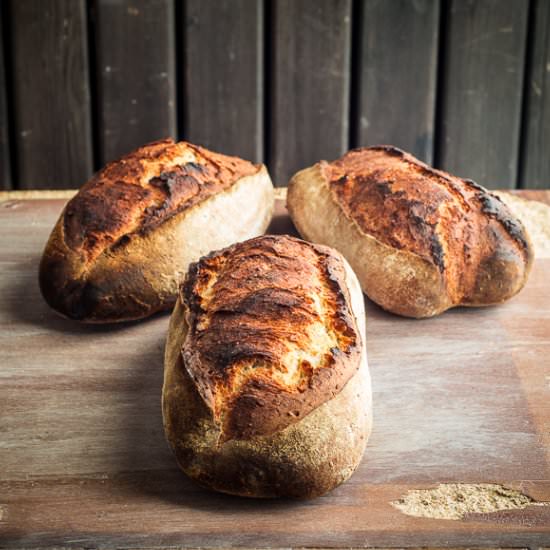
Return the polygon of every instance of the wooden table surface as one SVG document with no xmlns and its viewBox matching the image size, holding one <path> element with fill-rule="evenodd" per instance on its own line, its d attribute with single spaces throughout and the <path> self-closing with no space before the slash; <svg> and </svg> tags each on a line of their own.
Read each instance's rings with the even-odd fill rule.
<svg viewBox="0 0 550 550">
<path fill-rule="evenodd" d="M 160 404 L 163 350 L 168 321 L 166 313 L 143 322 L 93 328 L 65 320 L 53 313 L 42 300 L 37 285 L 37 265 L 47 237 L 66 200 L 62 199 L 28 200 L 13 196 L 0 204 L 0 513 L 0 547 L 213 547 L 244 546 L 265 547 L 366 547 L 443 546 L 550 547 L 550 506 L 540 505 L 550 500 L 550 258 L 537 258 L 527 286 L 519 295 L 500 307 L 452 310 L 436 318 L 418 321 L 390 315 L 367 300 L 367 343 L 374 390 L 374 430 L 361 466 L 349 481 L 326 496 L 309 502 L 249 500 L 212 493 L 197 487 L 180 472 L 163 436 Z M 410 516 L 393 505 L 412 491 L 437 488 L 456 491 L 452 505 L 472 508 L 461 520 Z M 534 500 L 525 508 L 478 513 L 474 496 L 488 489 L 487 483 L 514 489 Z M 271 231 L 292 231 L 281 200 Z M 550 203 L 550 192 L 537 192 L 536 197 Z M 428 492 L 420 504 L 430 510 Z"/>
</svg>

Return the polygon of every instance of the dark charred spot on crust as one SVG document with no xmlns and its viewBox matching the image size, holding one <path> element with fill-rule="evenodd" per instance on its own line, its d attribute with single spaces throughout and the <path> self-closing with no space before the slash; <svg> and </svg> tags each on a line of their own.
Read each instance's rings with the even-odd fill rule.
<svg viewBox="0 0 550 550">
<path fill-rule="evenodd" d="M 303 306 L 303 299 L 299 298 L 291 292 L 283 289 L 269 288 L 266 288 L 250 293 L 233 305 L 229 303 L 225 309 L 220 309 L 216 310 L 215 315 L 222 313 L 227 314 L 241 314 L 253 317 L 261 317 L 265 315 L 276 317 L 283 315 L 289 314 L 299 319 L 305 320 L 306 313 L 302 312 Z"/>
<path fill-rule="evenodd" d="M 336 187 L 345 187 L 348 182 L 348 176 L 344 174 L 340 178 L 336 178 L 332 181 L 332 185 Z"/>
<path fill-rule="evenodd" d="M 332 292 L 333 298 L 337 307 L 334 308 L 332 315 L 333 322 L 335 327 L 338 331 L 349 339 L 348 346 L 343 350 L 338 350 L 348 355 L 358 346 L 359 342 L 351 312 L 348 305 L 350 299 L 349 295 L 345 295 L 342 283 L 343 274 L 341 264 L 335 264 L 331 257 L 325 254 L 320 256 L 322 269 L 326 274 L 325 279 Z"/>
<path fill-rule="evenodd" d="M 444 250 L 436 230 L 437 222 L 428 220 L 437 218 L 434 207 L 418 201 L 411 201 L 409 211 L 409 223 L 412 234 L 426 240 L 429 244 L 430 255 L 433 262 L 438 268 L 441 273 L 444 273 L 446 267 Z"/>
<path fill-rule="evenodd" d="M 439 239 L 438 235 L 434 232 L 431 236 L 431 255 L 433 260 L 435 264 L 439 269 L 442 274 L 445 269 L 445 255 L 443 247 Z"/>
<path fill-rule="evenodd" d="M 437 208 L 433 205 L 427 204 L 418 200 L 413 199 L 407 201 L 408 210 L 411 222 L 415 226 L 423 233 L 430 233 L 437 224 L 435 216 Z"/>
<path fill-rule="evenodd" d="M 341 260 L 309 243 L 285 236 L 264 236 L 237 244 L 224 250 L 211 254 L 192 266 L 182 287 L 181 298 L 188 310 L 189 332 L 182 351 L 184 362 L 206 404 L 215 410 L 214 395 L 224 400 L 225 419 L 223 429 L 226 438 L 245 438 L 278 430 L 295 421 L 286 414 L 289 409 L 298 410 L 302 417 L 337 392 L 333 384 L 341 388 L 358 367 L 361 343 L 344 285 L 345 273 Z M 338 336 L 338 347 L 326 348 L 326 353 L 320 356 L 320 366 L 314 367 L 307 361 L 301 361 L 296 366 L 301 374 L 295 386 L 286 386 L 272 376 L 284 366 L 285 356 L 293 349 L 307 349 L 310 345 L 309 327 L 314 323 L 323 323 Z M 319 313 L 313 295 L 320 292 L 323 310 Z M 210 288 L 205 296 L 203 288 Z"/>
<path fill-rule="evenodd" d="M 198 173 L 199 174 L 204 174 L 207 169 L 206 168 L 206 167 L 201 164 L 193 162 L 190 162 L 185 165 L 186 168 L 189 172 L 194 171 Z"/>
<path fill-rule="evenodd" d="M 197 202 L 197 198 L 205 194 L 205 188 L 215 177 L 215 172 L 206 170 L 198 171 L 195 167 L 195 163 L 189 163 L 182 166 L 178 166 L 169 172 L 164 172 L 148 181 L 149 185 L 162 191 L 165 197 L 159 203 L 145 208 L 141 224 L 140 231 L 145 232 L 157 226 L 168 218 L 180 211 L 184 210 Z M 202 181 L 197 177 L 198 173 L 203 175 Z M 188 164 L 193 164 L 192 168 Z"/>
<path fill-rule="evenodd" d="M 124 235 L 119 239 L 112 245 L 111 250 L 114 251 L 120 248 L 124 247 L 131 241 L 131 237 L 128 235 Z"/>
<path fill-rule="evenodd" d="M 171 171 L 163 172 L 157 177 L 151 178 L 149 184 L 162 190 L 166 195 L 170 197 L 187 199 L 190 193 L 188 189 L 192 188 L 195 192 L 198 191 L 200 185 L 212 183 L 218 172 L 207 166 L 203 166 L 197 163 L 190 162 L 184 165 L 174 167 Z"/>
<path fill-rule="evenodd" d="M 463 253 L 466 260 L 468 260 L 471 258 L 472 254 L 472 248 L 466 243 L 464 243 L 463 248 Z"/>
<path fill-rule="evenodd" d="M 186 278 L 180 288 L 180 298 L 187 306 L 190 311 L 196 316 L 204 312 L 201 306 L 201 298 L 199 294 L 193 291 L 198 282 L 198 280 L 201 275 L 206 276 L 205 272 L 201 270 L 201 262 L 192 262 L 189 266 Z M 208 256 L 203 257 L 201 261 L 205 261 L 213 257 L 217 252 L 211 252 Z"/>
<path fill-rule="evenodd" d="M 173 170 L 175 171 L 161 173 L 158 177 L 155 177 L 149 180 L 149 184 L 162 190 L 169 196 L 176 192 L 181 185 L 181 175 L 179 171 Z"/>
<path fill-rule="evenodd" d="M 375 176 L 371 178 L 363 178 L 362 184 L 372 185 L 374 193 L 378 194 L 383 200 L 394 195 L 399 196 L 403 194 L 400 192 L 394 192 L 392 188 L 392 184 L 394 183 L 394 180 L 378 181 Z"/>
<path fill-rule="evenodd" d="M 376 145 L 378 146 L 373 146 L 368 148 L 368 149 L 373 150 L 383 151 L 393 156 L 400 157 L 405 157 L 406 153 L 402 150 L 397 147 L 390 145 Z"/>
<path fill-rule="evenodd" d="M 241 341 L 243 338 L 248 336 L 248 331 L 241 329 L 230 330 L 225 338 L 198 338 L 197 340 L 203 348 L 202 354 L 202 358 L 208 362 L 211 366 L 209 371 L 209 375 L 220 380 L 228 381 L 231 376 L 230 367 L 236 363 L 247 360 L 252 360 L 257 362 L 257 364 L 276 360 L 276 355 L 268 351 L 258 349 L 256 345 Z M 210 332 L 214 331 L 217 325 L 214 324 Z"/>
<path fill-rule="evenodd" d="M 512 216 L 505 204 L 497 197 L 491 194 L 483 189 L 477 194 L 477 198 L 480 203 L 483 212 L 500 223 L 511 237 L 519 244 L 525 254 L 530 248 L 525 235 L 525 231 L 521 222 Z"/>
<path fill-rule="evenodd" d="M 463 179 L 462 181 L 469 187 L 477 191 L 480 191 L 484 193 L 485 193 L 489 192 L 483 187 L 474 181 L 470 179 Z"/>
</svg>

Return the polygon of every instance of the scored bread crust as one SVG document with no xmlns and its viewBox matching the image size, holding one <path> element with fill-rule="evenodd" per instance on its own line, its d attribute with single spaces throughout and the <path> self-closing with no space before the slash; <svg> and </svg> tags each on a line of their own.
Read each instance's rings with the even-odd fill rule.
<svg viewBox="0 0 550 550">
<path fill-rule="evenodd" d="M 266 168 L 234 157 L 224 156 L 185 142 L 175 143 L 170 139 L 149 144 L 112 163 L 93 177 L 65 207 L 47 243 L 40 266 L 40 284 L 43 295 L 50 306 L 66 317 L 87 322 L 115 322 L 141 318 L 174 305 L 178 287 L 190 263 L 211 250 L 263 233 L 270 221 L 274 203 L 273 188 Z"/>
<path fill-rule="evenodd" d="M 427 318 L 457 305 L 474 306 L 490 305 L 505 301 L 518 292 L 525 283 L 533 261 L 533 249 L 525 229 L 498 198 L 470 180 L 463 180 L 427 166 L 410 155 L 389 145 L 353 150 L 331 164 L 323 161 L 294 175 L 289 184 L 287 208 L 300 234 L 306 239 L 336 247 L 344 254 L 356 272 L 366 294 L 385 309 L 406 316 Z"/>
<path fill-rule="evenodd" d="M 190 303 L 183 290 L 172 315 L 166 347 L 163 395 L 163 415 L 166 435 L 183 470 L 201 484 L 220 491 L 247 496 L 272 497 L 276 496 L 311 497 L 325 493 L 349 477 L 361 459 L 371 427 L 371 393 L 364 341 L 364 309 L 360 286 L 351 269 L 339 254 L 324 247 L 310 245 L 289 237 L 261 237 L 246 251 L 241 248 L 231 259 L 250 266 L 250 276 L 244 280 L 245 294 L 233 295 L 217 259 L 203 270 L 207 299 L 218 303 L 209 303 L 206 310 L 219 307 L 219 316 L 234 316 L 234 325 L 247 324 L 249 329 L 233 335 L 239 339 L 235 356 L 228 355 L 230 340 L 221 330 L 227 330 L 232 323 L 219 325 L 212 315 L 196 315 L 197 304 Z M 322 362 L 303 373 L 310 380 L 301 386 L 285 380 L 281 373 L 300 369 L 300 353 L 331 357 L 338 356 L 329 339 L 307 338 L 308 330 L 316 321 L 300 318 L 299 311 L 311 307 L 310 270 L 302 274 L 303 291 L 300 287 L 299 275 L 287 261 L 299 253 L 308 263 L 311 250 L 323 261 L 314 268 L 321 272 L 331 271 L 324 293 L 344 302 L 334 308 L 328 304 L 323 310 L 322 321 L 344 335 L 342 352 L 337 361 Z M 230 373 L 224 380 L 206 357 L 197 365 L 192 355 L 203 355 L 205 351 L 196 335 L 197 329 L 218 333 L 210 342 L 226 361 L 225 370 L 222 364 L 217 367 Z M 294 284 L 295 299 L 290 307 L 298 311 L 298 317 L 276 311 L 280 303 L 289 304 L 288 296 L 279 300 Z M 260 275 L 257 257 L 261 249 L 280 258 L 280 264 L 268 260 L 263 266 L 271 269 Z M 247 359 L 260 357 L 273 363 L 270 369 L 255 364 L 256 370 L 247 368 Z M 294 282 L 284 285 L 278 274 L 269 282 L 270 271 L 285 270 Z M 262 381 L 260 385 L 242 383 L 235 388 L 236 373 L 251 381 Z M 219 396 L 218 405 L 226 417 L 237 418 L 237 423 L 224 423 L 224 415 L 217 414 L 215 403 Z M 213 285 L 207 283 L 212 268 L 221 275 Z M 269 285 L 282 291 L 279 295 L 262 294 Z M 295 339 L 284 335 L 283 325 L 295 332 Z M 256 337 L 272 329 L 274 338 Z M 288 356 L 281 352 L 281 342 L 291 350 Z M 244 416 L 248 417 L 249 423 L 238 423 Z M 327 269 L 322 264 L 327 260 L 332 265 Z M 191 272 L 186 285 L 195 277 Z M 326 375 L 316 377 L 315 370 Z"/>
<path fill-rule="evenodd" d="M 330 250 L 291 237 L 263 236 L 212 254 L 191 266 L 180 296 L 188 312 L 187 320 L 191 328 L 182 351 L 186 369 L 194 380 L 203 399 L 212 410 L 221 427 L 221 436 L 224 440 L 270 434 L 294 422 L 336 394 L 357 368 L 361 342 L 349 305 L 342 261 Z"/>
</svg>

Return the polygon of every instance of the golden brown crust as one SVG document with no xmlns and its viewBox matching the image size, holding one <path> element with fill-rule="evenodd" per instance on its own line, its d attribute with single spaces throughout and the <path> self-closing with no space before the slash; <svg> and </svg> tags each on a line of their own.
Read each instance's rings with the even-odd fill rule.
<svg viewBox="0 0 550 550">
<path fill-rule="evenodd" d="M 191 267 L 180 297 L 187 310 L 186 320 L 189 330 L 182 349 L 183 362 L 199 393 L 221 429 L 221 441 L 272 434 L 298 421 L 320 405 L 335 396 L 358 368 L 361 346 L 361 341 L 350 306 L 343 263 L 330 249 L 310 244 L 288 236 L 263 236 L 233 246 L 204 258 Z"/>
<path fill-rule="evenodd" d="M 109 247 L 115 247 L 138 231 L 142 233 L 154 228 L 176 214 L 191 207 L 228 188 L 242 177 L 256 173 L 260 167 L 239 158 L 225 156 L 186 142 L 175 143 L 172 138 L 148 144 L 109 164 L 92 178 L 66 206 L 64 221 L 65 240 L 70 249 L 84 253 L 89 262 Z"/>
<path fill-rule="evenodd" d="M 357 369 L 348 381 L 336 395 L 290 425 L 272 434 L 255 436 L 247 439 L 220 440 L 220 428 L 184 363 L 182 351 L 190 329 L 186 319 L 191 316 L 180 294 L 172 314 L 166 341 L 164 379 L 162 398 L 163 422 L 167 439 L 183 472 L 204 486 L 219 491 L 249 497 L 278 497 L 313 498 L 328 492 L 350 477 L 360 462 L 372 427 L 372 396 L 365 344 L 363 337 Z M 343 257 L 335 251 L 331 250 L 344 266 L 344 295 L 349 297 L 349 305 L 360 335 L 365 334 L 365 317 L 363 296 L 357 278 Z M 317 347 L 308 351 L 316 352 Z"/>
<path fill-rule="evenodd" d="M 165 140 L 147 145 L 109 165 L 90 180 L 66 206 L 51 234 L 42 258 L 39 277 L 42 294 L 50 306 L 64 316 L 87 322 L 115 322 L 142 318 L 173 306 L 179 286 L 190 263 L 210 251 L 263 233 L 269 222 L 273 206 L 273 188 L 266 169 L 237 158 L 220 155 L 188 143 Z"/>
<path fill-rule="evenodd" d="M 335 398 L 326 402 L 301 420 L 270 436 L 260 436 L 247 440 L 232 440 L 219 445 L 218 433 L 210 419 L 209 411 L 182 364 L 182 359 L 179 355 L 174 365 L 166 364 L 163 392 L 163 420 L 167 438 L 183 471 L 203 487 L 240 496 L 271 498 L 275 497 L 312 498 L 325 494 L 349 478 L 360 463 L 371 430 L 372 419 L 370 380 L 365 362 Z M 178 300 L 174 313 L 181 304 Z"/>
<path fill-rule="evenodd" d="M 446 292 L 445 302 L 456 305 L 482 305 L 501 302 L 517 292 L 524 284 L 533 259 L 533 254 L 529 239 L 522 225 L 498 198 L 470 180 L 464 180 L 432 168 L 391 145 L 353 150 L 334 162 L 320 162 L 320 169 L 327 181 L 333 197 L 349 220 L 357 224 L 363 233 L 392 248 L 412 253 L 435 266 L 440 273 Z"/>
</svg>

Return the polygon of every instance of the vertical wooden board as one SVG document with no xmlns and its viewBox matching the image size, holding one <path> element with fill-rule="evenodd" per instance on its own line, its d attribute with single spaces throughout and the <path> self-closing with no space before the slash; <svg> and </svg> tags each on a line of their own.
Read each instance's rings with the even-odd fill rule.
<svg viewBox="0 0 550 550">
<path fill-rule="evenodd" d="M 70 188 L 80 186 L 92 173 L 92 150 L 85 5 L 84 0 L 12 0 L 10 5 L 12 40 L 18 185 L 23 188 Z"/>
<path fill-rule="evenodd" d="M 519 181 L 520 187 L 550 188 L 550 2 L 546 0 L 537 0 L 534 6 L 534 30 L 532 54 L 529 74 L 525 75 L 527 79 L 526 94 L 526 113 L 524 113 L 524 137 L 522 155 L 522 170 Z"/>
<path fill-rule="evenodd" d="M 351 123 L 357 127 L 357 145 L 392 144 L 402 148 L 430 164 L 433 159 L 433 146 L 439 24 L 439 0 L 394 0 L 390 2 L 381 2 L 377 0 L 366 0 L 362 6 L 360 26 L 360 47 L 358 66 L 354 68 L 358 73 L 359 97 L 357 119 Z"/>
<path fill-rule="evenodd" d="M 7 94 L 6 89 L 7 84 L 5 68 L 4 38 L 3 11 L 0 4 L 0 189 L 9 189 L 12 187 L 11 174 L 9 140 L 9 135 L 7 103 L 6 98 Z"/>
<path fill-rule="evenodd" d="M 172 0 L 98 0 L 96 5 L 95 24 L 95 33 L 97 57 L 97 70 L 100 164 L 111 161 L 145 143 L 167 137 L 176 137 L 175 72 L 174 45 L 175 40 L 174 9 Z"/>
<path fill-rule="evenodd" d="M 458 175 L 470 178 L 490 188 L 515 187 L 517 171 L 527 19 L 529 2 L 518 0 L 451 0 L 447 12 L 447 31 L 443 64 L 444 76 L 438 163 L 441 167 Z"/>
<path fill-rule="evenodd" d="M 276 185 L 286 185 L 293 173 L 322 159 L 331 160 L 339 156 L 348 148 L 351 14 L 351 0 L 322 0 L 311 2 L 304 0 L 278 0 L 273 3 L 272 94 L 270 120 L 270 166 Z"/>
<path fill-rule="evenodd" d="M 223 153 L 235 155 L 254 161 L 263 161 L 263 3 L 258 0 L 186 0 L 184 17 L 183 58 L 185 76 L 184 81 L 184 134 L 186 139 Z"/>
</svg>

